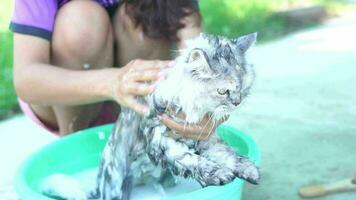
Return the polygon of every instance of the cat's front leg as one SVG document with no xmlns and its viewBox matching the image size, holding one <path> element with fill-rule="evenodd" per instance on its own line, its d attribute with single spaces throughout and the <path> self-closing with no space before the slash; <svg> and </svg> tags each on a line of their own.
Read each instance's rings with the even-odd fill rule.
<svg viewBox="0 0 356 200">
<path fill-rule="evenodd" d="M 140 117 L 134 112 L 126 108 L 123 108 L 120 117 L 117 121 L 103 152 L 100 167 L 98 173 L 96 185 L 96 190 L 92 193 L 93 199 L 108 200 L 128 200 L 131 192 L 132 182 L 132 178 L 130 173 L 132 149 L 141 142 L 137 139 L 137 135 L 140 119 Z"/>
<path fill-rule="evenodd" d="M 237 154 L 227 145 L 214 134 L 206 141 L 200 141 L 198 144 L 198 150 L 201 156 L 220 165 L 222 167 L 213 175 L 219 177 L 221 184 L 225 184 L 231 182 L 236 176 L 249 182 L 253 184 L 257 184 L 259 180 L 260 176 L 259 170 L 254 163 L 247 158 Z"/>
<path fill-rule="evenodd" d="M 89 195 L 90 199 L 111 200 L 115 199 L 120 200 L 128 200 L 129 198 L 131 188 L 131 177 L 127 176 L 128 173 L 126 171 L 123 167 L 125 163 L 119 162 L 118 163 L 116 159 L 112 159 L 112 153 L 109 148 L 105 148 L 103 154 L 103 158 L 100 165 L 97 177 L 96 189 Z"/>
<path fill-rule="evenodd" d="M 163 135 L 165 130 L 158 126 L 152 130 L 152 138 L 150 146 L 149 144 L 148 154 L 153 162 L 154 162 L 168 168 L 176 175 L 186 177 L 190 177 L 198 181 L 202 186 L 213 185 L 218 185 L 220 181 L 218 178 L 211 178 L 221 167 L 216 163 L 196 154 L 194 150 L 189 149 L 187 145 L 172 138 Z"/>
</svg>

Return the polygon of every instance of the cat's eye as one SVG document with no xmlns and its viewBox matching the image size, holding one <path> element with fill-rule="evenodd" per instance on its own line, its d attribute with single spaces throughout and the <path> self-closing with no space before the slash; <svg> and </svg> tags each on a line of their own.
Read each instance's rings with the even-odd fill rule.
<svg viewBox="0 0 356 200">
<path fill-rule="evenodd" d="M 224 89 L 218 88 L 220 89 L 217 89 L 218 94 L 221 95 L 228 95 L 229 94 L 229 90 L 228 89 Z"/>
<path fill-rule="evenodd" d="M 203 51 L 199 49 L 195 49 L 191 51 L 189 57 L 189 62 L 191 62 L 196 61 L 201 59 L 203 54 Z"/>
<path fill-rule="evenodd" d="M 191 56 L 191 60 L 194 61 L 198 60 L 200 56 L 200 53 L 198 51 L 194 51 L 196 52 L 193 52 Z"/>
</svg>

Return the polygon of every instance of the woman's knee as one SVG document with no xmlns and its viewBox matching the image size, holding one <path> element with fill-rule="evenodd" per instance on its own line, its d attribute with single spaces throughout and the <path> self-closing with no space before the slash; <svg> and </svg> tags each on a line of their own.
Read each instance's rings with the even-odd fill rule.
<svg viewBox="0 0 356 200">
<path fill-rule="evenodd" d="M 52 45 L 53 51 L 64 51 L 71 55 L 81 58 L 91 57 L 99 54 L 107 48 L 112 48 L 113 40 L 111 23 L 108 15 L 104 8 L 94 1 L 76 0 L 65 4 L 59 11 L 57 15 L 54 29 Z"/>
</svg>

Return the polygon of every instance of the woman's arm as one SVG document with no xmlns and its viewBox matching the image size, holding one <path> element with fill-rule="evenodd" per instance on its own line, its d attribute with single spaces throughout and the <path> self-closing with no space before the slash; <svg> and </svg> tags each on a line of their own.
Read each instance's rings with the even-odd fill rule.
<svg viewBox="0 0 356 200">
<path fill-rule="evenodd" d="M 168 61 L 145 61 L 137 60 L 133 61 L 121 68 L 111 68 L 96 70 L 85 70 L 81 71 L 65 69 L 49 64 L 50 58 L 50 43 L 45 40 L 31 36 L 14 33 L 14 82 L 17 93 L 20 98 L 27 102 L 35 104 L 54 105 L 78 105 L 85 104 L 107 100 L 116 100 L 120 105 L 129 107 L 140 113 L 144 113 L 148 111 L 146 107 L 138 103 L 134 97 L 138 95 L 145 95 L 153 91 L 152 85 L 145 84 L 141 81 L 153 81 L 160 78 L 158 74 L 160 69 L 168 65 Z"/>
<path fill-rule="evenodd" d="M 44 104 L 48 105 L 59 104 L 71 105 L 82 104 L 100 101 L 108 99 L 108 81 L 102 81 L 111 77 L 109 74 L 112 69 L 106 70 L 98 70 L 78 71 L 70 70 L 51 65 L 49 64 L 50 58 L 50 43 L 47 41 L 40 38 L 14 33 L 14 82 L 17 93 L 20 98 L 27 102 L 37 104 Z"/>
</svg>

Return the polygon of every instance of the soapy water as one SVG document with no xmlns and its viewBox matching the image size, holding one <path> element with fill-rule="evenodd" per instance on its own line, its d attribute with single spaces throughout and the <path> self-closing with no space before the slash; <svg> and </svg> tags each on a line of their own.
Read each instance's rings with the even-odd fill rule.
<svg viewBox="0 0 356 200">
<path fill-rule="evenodd" d="M 195 191 L 201 188 L 200 184 L 194 180 L 190 179 L 186 179 L 179 177 L 176 178 L 177 184 L 172 187 L 163 188 L 162 186 L 152 185 L 145 185 L 135 186 L 132 191 L 130 200 L 159 200 L 163 198 L 175 197 L 175 196 Z M 74 185 L 68 181 L 68 177 L 59 175 L 55 175 L 49 177 L 45 182 L 43 190 L 46 191 L 53 191 L 53 188 L 63 194 L 68 194 L 73 193 L 73 190 L 67 190 L 70 188 L 74 188 L 69 185 Z M 86 192 L 90 191 L 95 187 L 97 172 L 97 168 L 89 169 L 73 175 L 70 179 L 73 178 L 80 183 L 82 189 Z M 75 191 L 76 194 L 70 195 L 68 196 L 77 196 L 78 192 Z M 47 194 L 51 194 L 51 192 L 43 192 Z"/>
</svg>

